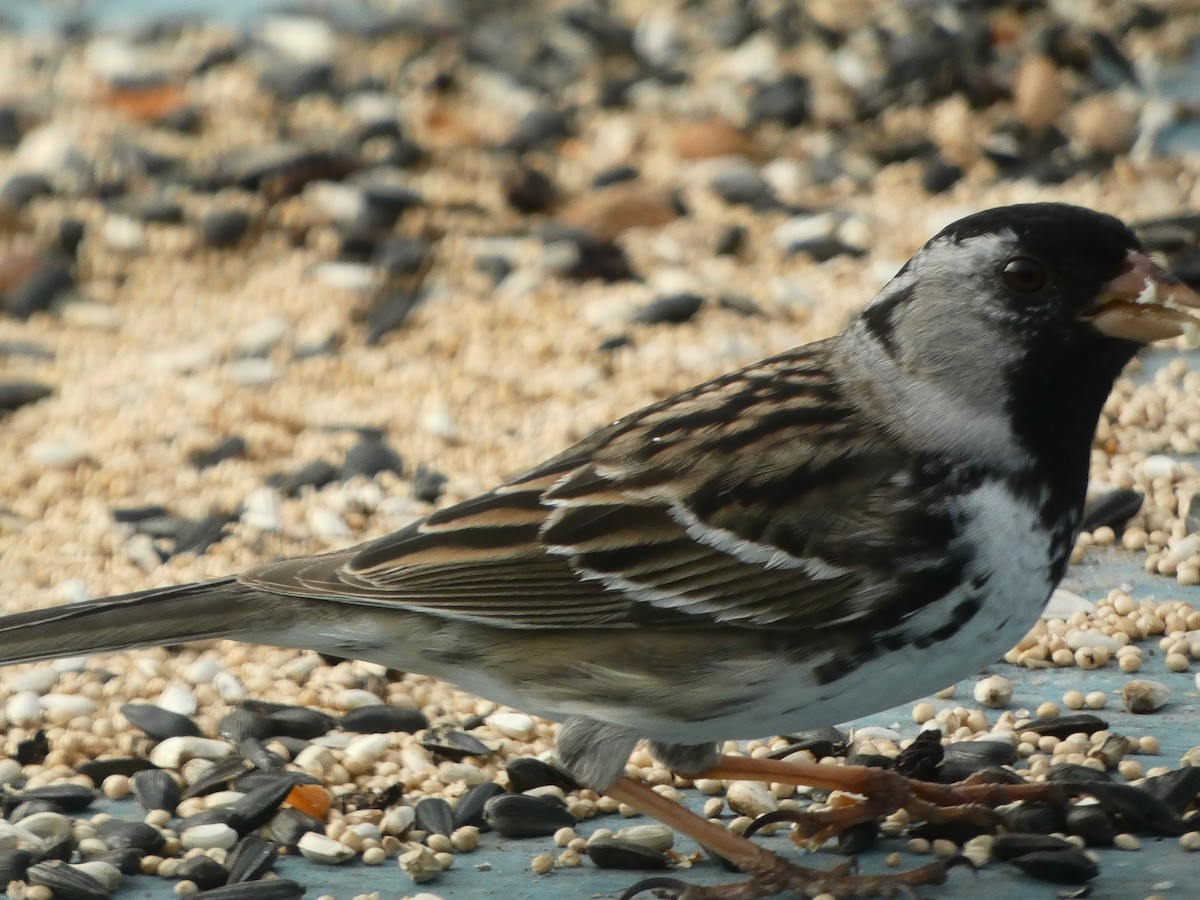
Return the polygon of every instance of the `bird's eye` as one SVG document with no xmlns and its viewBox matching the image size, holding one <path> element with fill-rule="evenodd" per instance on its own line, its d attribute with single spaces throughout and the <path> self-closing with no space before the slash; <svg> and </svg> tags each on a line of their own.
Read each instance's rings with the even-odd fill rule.
<svg viewBox="0 0 1200 900">
<path fill-rule="evenodd" d="M 1033 258 L 1020 256 L 1009 259 L 1002 271 L 1002 278 L 1007 287 L 1015 291 L 1028 294 L 1037 292 L 1045 286 L 1048 280 L 1048 274 L 1043 264 Z"/>
</svg>

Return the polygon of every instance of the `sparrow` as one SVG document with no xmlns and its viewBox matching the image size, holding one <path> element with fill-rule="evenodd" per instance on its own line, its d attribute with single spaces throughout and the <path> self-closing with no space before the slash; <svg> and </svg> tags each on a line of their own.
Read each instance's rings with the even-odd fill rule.
<svg viewBox="0 0 1200 900">
<path fill-rule="evenodd" d="M 751 880 L 708 889 L 674 884 L 682 897 L 733 900 L 791 891 L 847 897 L 883 895 L 944 877 L 940 864 L 885 877 L 804 868 L 702 819 L 623 775 L 629 753 L 643 738 L 663 764 L 686 776 L 757 778 L 853 790 L 935 816 L 938 808 L 1012 799 L 1022 786 L 920 786 L 879 771 L 719 756 L 717 743 L 842 722 L 927 695 L 997 660 L 1030 629 L 1066 568 L 1080 525 L 1093 433 L 1114 381 L 1143 345 L 1192 330 L 1197 322 L 1178 306 L 1200 307 L 1200 297 L 1154 264 L 1130 229 L 1114 217 L 1060 203 L 1035 203 L 984 210 L 946 226 L 913 256 L 844 331 L 683 391 L 609 424 L 524 474 L 376 540 L 330 554 L 274 562 L 216 581 L 143 591 L 0 618 L 0 664 L 218 638 L 313 650 L 432 675 L 488 698 L 562 723 L 555 742 L 560 761 L 579 782 L 656 816 L 736 864 Z"/>
</svg>

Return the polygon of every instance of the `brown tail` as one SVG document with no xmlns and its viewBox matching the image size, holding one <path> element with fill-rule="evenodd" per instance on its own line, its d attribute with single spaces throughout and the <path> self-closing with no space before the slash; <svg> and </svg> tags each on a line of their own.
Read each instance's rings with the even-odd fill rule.
<svg viewBox="0 0 1200 900">
<path fill-rule="evenodd" d="M 233 633 L 250 631 L 279 622 L 279 609 L 271 597 L 228 578 L 206 582 L 149 590 L 0 617 L 0 665 L 224 637 Z"/>
</svg>

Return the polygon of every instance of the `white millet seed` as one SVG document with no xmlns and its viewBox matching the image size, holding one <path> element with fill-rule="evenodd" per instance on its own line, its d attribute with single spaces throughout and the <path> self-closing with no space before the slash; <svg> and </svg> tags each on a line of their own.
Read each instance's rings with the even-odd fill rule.
<svg viewBox="0 0 1200 900">
<path fill-rule="evenodd" d="M 921 702 L 913 706 L 911 714 L 912 720 L 915 724 L 922 725 L 934 718 L 935 712 L 933 705 L 927 702 Z"/>
<path fill-rule="evenodd" d="M 1082 708 L 1085 703 L 1085 696 L 1082 691 L 1073 689 L 1065 692 L 1062 698 L 1063 705 L 1072 710 L 1078 710 Z"/>
<path fill-rule="evenodd" d="M 1084 702 L 1087 707 L 1094 710 L 1103 708 L 1107 705 L 1108 699 L 1107 694 L 1101 691 L 1092 691 L 1087 693 L 1084 698 Z"/>
<path fill-rule="evenodd" d="M 551 872 L 554 868 L 554 857 L 548 854 L 539 854 L 532 859 L 530 866 L 532 871 L 536 874 L 543 875 Z"/>
<path fill-rule="evenodd" d="M 1115 836 L 1113 840 L 1113 846 L 1117 849 L 1127 851 L 1136 851 L 1141 849 L 1141 842 L 1135 835 L 1127 833 L 1122 833 Z"/>
<path fill-rule="evenodd" d="M 1057 704 L 1050 701 L 1046 701 L 1038 705 L 1035 714 L 1038 718 L 1057 718 L 1061 713 L 1060 707 Z"/>
<path fill-rule="evenodd" d="M 991 675 L 976 682 L 973 692 L 975 701 L 988 708 L 1001 708 L 1007 705 L 1013 696 L 1013 682 L 1007 677 L 1000 675 Z M 916 710 L 914 706 L 914 721 L 916 721 Z"/>
<path fill-rule="evenodd" d="M 1179 839 L 1179 843 L 1182 849 L 1186 851 L 1193 852 L 1200 850 L 1200 831 L 1192 831 L 1181 835 Z"/>
</svg>

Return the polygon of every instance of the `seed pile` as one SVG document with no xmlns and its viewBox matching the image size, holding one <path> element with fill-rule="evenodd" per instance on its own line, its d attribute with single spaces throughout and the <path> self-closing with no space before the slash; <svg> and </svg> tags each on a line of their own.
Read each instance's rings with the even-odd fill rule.
<svg viewBox="0 0 1200 900">
<path fill-rule="evenodd" d="M 0 558 L 5 612 L 228 573 L 266 559 L 330 550 L 385 533 L 542 459 L 596 426 L 674 390 L 839 329 L 930 233 L 972 208 L 1054 198 L 1109 210 L 1132 222 L 1183 279 L 1198 280 L 1197 155 L 1164 153 L 1187 106 L 1170 98 L 1162 72 L 1183 57 L 1200 13 L 1107 2 L 1028 9 L 1029 4 L 705 3 L 674 10 L 639 0 L 610 5 L 548 1 L 502 12 L 469 4 L 364 4 L 357 17 L 274 16 L 243 32 L 197 23 L 101 34 L 0 35 Z M 178 894 L 286 897 L 304 888 L 270 876 L 276 853 L 398 867 L 422 885 L 495 832 L 542 836 L 529 853 L 534 873 L 589 864 L 640 869 L 695 862 L 655 826 L 579 828 L 592 817 L 628 813 L 547 765 L 554 727 L 427 678 L 303 653 L 223 643 L 5 670 L 0 680 L 7 759 L 0 761 L 0 881 L 13 897 L 107 896 L 135 872 L 171 878 Z M 1168 701 L 1167 681 L 1200 660 L 1200 612 L 1174 594 L 1200 582 L 1199 376 L 1181 355 L 1152 377 L 1120 380 L 1096 434 L 1089 515 L 1073 561 L 1121 552 L 1163 579 L 1153 600 L 1117 588 L 1096 602 L 1065 592 L 1006 660 L 1021 667 L 1120 671 L 1131 676 L 1120 696 L 1080 684 L 1024 715 L 1003 675 L 979 682 L 972 707 L 914 706 L 913 722 L 944 734 L 937 773 L 959 777 L 990 766 L 1024 777 L 1099 784 L 1065 810 L 1025 812 L 1000 835 L 943 834 L 894 815 L 879 830 L 913 852 L 1016 860 L 1031 875 L 1086 882 L 1096 867 L 1078 845 L 1134 848 L 1139 834 L 1167 832 L 1197 850 L 1192 770 L 1149 765 L 1156 738 L 1105 727 L 1106 706 L 1148 711 Z M 841 800 L 787 787 L 682 781 L 638 752 L 629 769 L 664 792 L 705 795 L 704 811 L 738 832 L 776 811 Z M 906 754 L 914 736 L 869 728 L 757 741 L 727 751 L 889 765 Z M 95 792 L 140 803 L 145 821 L 124 827 L 89 810 Z M 875 833 L 846 838 L 846 849 L 864 850 Z"/>
</svg>

